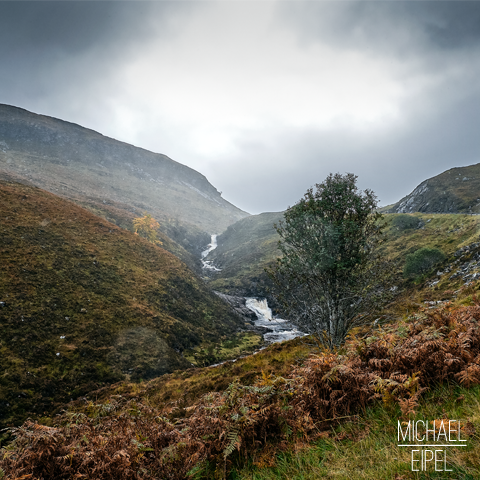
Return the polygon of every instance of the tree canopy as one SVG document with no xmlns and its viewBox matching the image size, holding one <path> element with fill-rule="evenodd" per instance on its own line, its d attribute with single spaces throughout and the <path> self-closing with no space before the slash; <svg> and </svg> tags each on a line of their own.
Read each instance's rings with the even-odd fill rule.
<svg viewBox="0 0 480 480">
<path fill-rule="evenodd" d="M 383 223 L 381 214 L 377 212 L 377 198 L 371 190 L 359 191 L 356 184 L 357 177 L 350 173 L 343 175 L 338 173 L 329 175 L 323 182 L 308 190 L 302 199 L 284 213 L 284 220 L 274 227 L 280 236 L 278 247 L 282 254 L 275 266 L 267 271 L 275 286 L 273 293 L 282 305 L 288 316 L 303 332 L 313 335 L 319 345 L 332 349 L 342 344 L 351 328 L 363 323 L 383 299 L 391 295 L 392 269 L 378 254 L 378 247 L 382 240 Z"/>
<path fill-rule="evenodd" d="M 162 242 L 158 240 L 157 234 L 157 230 L 160 226 L 157 220 L 155 220 L 149 213 L 145 213 L 143 217 L 138 217 L 133 219 L 134 233 L 139 235 L 145 238 L 151 242 L 157 244 L 162 244 Z"/>
</svg>

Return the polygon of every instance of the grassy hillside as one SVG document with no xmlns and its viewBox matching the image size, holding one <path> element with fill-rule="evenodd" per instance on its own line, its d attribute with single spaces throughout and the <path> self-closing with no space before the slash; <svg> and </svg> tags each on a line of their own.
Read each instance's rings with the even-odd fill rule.
<svg viewBox="0 0 480 480">
<path fill-rule="evenodd" d="M 127 212 L 142 213 L 146 210 L 162 223 L 163 231 L 188 250 L 203 246 L 196 245 L 198 235 L 205 233 L 220 233 L 230 224 L 248 215 L 224 199 L 202 174 L 163 155 L 151 152 L 104 136 L 92 130 L 54 118 L 35 114 L 19 108 L 0 104 L 0 179 L 10 179 L 26 181 L 61 196 L 101 210 L 108 205 Z"/>
<path fill-rule="evenodd" d="M 388 212 L 397 213 L 411 213 L 415 212 L 434 213 L 480 213 L 480 163 L 465 167 L 458 167 L 450 169 L 436 176 L 426 180 L 416 187 L 411 193 L 389 208 Z"/>
<path fill-rule="evenodd" d="M 265 267 L 275 259 L 278 254 L 277 246 L 278 236 L 273 226 L 283 218 L 283 212 L 265 213 L 245 218 L 228 227 L 226 231 L 217 238 L 218 247 L 210 253 L 207 258 L 213 262 L 221 271 L 211 276 L 210 283 L 213 289 L 227 293 L 245 296 L 267 295 L 267 288 L 270 283 L 264 271 Z"/>
<path fill-rule="evenodd" d="M 94 393 L 88 401 L 71 403 L 68 413 L 44 426 L 28 422 L 15 432 L 16 440 L 1 453 L 0 464 L 6 475 L 32 475 L 46 480 L 82 474 L 92 479 L 157 478 L 209 480 L 215 478 L 256 479 L 328 478 L 334 480 L 358 479 L 425 480 L 429 479 L 472 480 L 479 478 L 480 419 L 479 415 L 480 343 L 478 288 L 478 284 L 462 290 L 452 303 L 439 308 L 419 307 L 390 325 L 351 336 L 343 349 L 336 353 L 318 352 L 312 357 L 307 347 L 297 340 L 270 347 L 262 353 L 217 367 L 176 373 L 142 384 L 118 384 Z M 430 467 L 427 472 L 416 474 L 410 471 L 410 450 L 397 447 L 397 422 L 411 420 L 447 421 L 460 420 L 466 448 L 449 449 L 447 466 L 452 473 L 437 473 Z"/>
<path fill-rule="evenodd" d="M 233 291 L 239 294 L 267 296 L 268 281 L 263 269 L 274 261 L 279 252 L 276 246 L 279 238 L 272 225 L 283 218 L 283 213 L 266 213 L 244 219 L 230 226 L 218 239 L 218 247 L 207 258 L 223 270 L 211 277 L 211 287 L 224 292 Z M 384 218 L 386 225 L 386 241 L 382 248 L 385 255 L 397 259 L 402 267 L 406 256 L 423 247 L 437 248 L 443 251 L 451 262 L 453 253 L 463 246 L 476 242 L 480 239 L 480 217 L 462 214 L 416 214 L 386 214 Z"/>
<path fill-rule="evenodd" d="M 34 187 L 6 182 L 0 182 L 0 339 L 0 425 L 17 423 L 31 414 L 42 415 L 62 404 L 102 385 L 128 378 L 135 380 L 151 378 L 190 365 L 181 352 L 202 343 L 217 342 L 235 333 L 244 323 L 175 256 L 137 236 L 102 219 L 73 203 Z"/>
<path fill-rule="evenodd" d="M 385 250 L 392 256 L 403 260 L 407 254 L 425 246 L 442 250 L 447 256 L 451 256 L 454 252 L 465 245 L 478 241 L 480 237 L 480 217 L 476 216 L 460 214 L 426 214 L 416 213 L 411 215 L 403 214 L 389 214 L 384 216 L 387 224 Z M 403 219 L 411 219 L 405 223 Z"/>
<path fill-rule="evenodd" d="M 398 447 L 397 434 L 398 427 L 397 422 L 401 415 L 400 408 L 379 406 L 368 408 L 365 413 L 325 432 L 317 441 L 310 443 L 299 441 L 293 448 L 273 454 L 269 452 L 261 452 L 251 457 L 248 465 L 237 470 L 230 478 L 237 480 L 279 480 L 302 479 L 351 480 L 475 480 L 480 477 L 480 439 L 478 432 L 480 425 L 480 387 L 467 388 L 451 383 L 432 388 L 419 403 L 415 418 L 419 421 L 441 419 L 461 419 L 464 429 L 464 437 L 467 441 L 467 448 L 458 448 L 448 449 L 446 467 L 449 471 L 445 473 L 443 462 L 438 463 L 438 471 L 430 464 L 425 472 L 413 472 L 411 467 L 412 449 Z M 437 458 L 443 458 L 443 449 Z M 419 462 L 414 465 L 419 469 Z"/>
</svg>

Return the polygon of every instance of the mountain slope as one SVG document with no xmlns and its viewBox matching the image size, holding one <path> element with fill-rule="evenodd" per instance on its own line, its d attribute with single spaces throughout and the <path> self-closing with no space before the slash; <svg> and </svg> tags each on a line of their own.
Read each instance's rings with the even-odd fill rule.
<svg viewBox="0 0 480 480">
<path fill-rule="evenodd" d="M 183 241 L 185 235 L 195 235 L 202 232 L 219 233 L 232 223 L 248 215 L 222 198 L 220 193 L 198 172 L 167 157 L 104 136 L 94 131 L 65 121 L 32 113 L 16 107 L 0 104 L 0 172 L 4 172 L 1 178 L 28 181 L 37 186 L 78 202 L 82 202 L 89 208 L 93 206 L 100 210 L 109 205 L 121 210 L 139 213 L 147 211 L 161 222 L 163 230 L 176 241 L 175 230 L 180 226 L 185 230 L 178 233 L 178 240 Z"/>
<path fill-rule="evenodd" d="M 269 291 L 271 283 L 264 271 L 265 267 L 272 264 L 279 254 L 277 243 L 280 238 L 272 226 L 282 220 L 283 213 L 267 213 L 248 217 L 232 225 L 221 235 L 217 237 L 218 246 L 206 258 L 222 271 L 211 274 L 210 287 L 221 292 L 245 296 L 263 296 L 268 298 L 269 305 L 277 307 Z M 436 214 L 416 213 L 414 214 L 386 214 L 384 218 L 386 225 L 386 240 L 381 249 L 382 254 L 397 260 L 402 268 L 407 255 L 423 247 L 440 249 L 449 257 L 460 248 L 478 241 L 480 217 L 475 215 L 457 214 Z"/>
<path fill-rule="evenodd" d="M 283 219 L 283 212 L 268 212 L 257 215 L 253 215 L 239 221 L 228 227 L 226 231 L 217 237 L 217 248 L 210 253 L 206 258 L 213 261 L 214 265 L 222 270 L 214 274 L 210 282 L 211 287 L 222 292 L 246 296 L 267 296 L 271 302 L 267 289 L 270 282 L 263 269 L 279 255 L 277 244 L 279 237 L 275 230 L 273 225 Z"/>
<path fill-rule="evenodd" d="M 242 321 L 181 262 L 175 256 L 132 233 L 117 227 L 71 202 L 34 187 L 6 182 L 0 183 L 0 331 L 0 424 L 17 422 L 31 413 L 50 412 L 56 406 L 102 385 L 126 378 L 145 379 L 190 366 L 181 352 L 205 341 L 218 341 L 243 327 Z"/>
<path fill-rule="evenodd" d="M 424 181 L 414 189 L 412 193 L 403 198 L 387 210 L 389 213 L 411 213 L 415 212 L 432 213 L 480 213 L 480 163 L 465 167 L 456 167 L 446 171 L 441 174 Z"/>
</svg>

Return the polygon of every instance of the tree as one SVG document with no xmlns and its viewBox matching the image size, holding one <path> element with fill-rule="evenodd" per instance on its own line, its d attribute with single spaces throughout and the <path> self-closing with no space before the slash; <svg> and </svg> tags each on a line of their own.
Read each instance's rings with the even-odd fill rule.
<svg viewBox="0 0 480 480">
<path fill-rule="evenodd" d="M 278 247 L 282 254 L 275 266 L 266 270 L 275 285 L 273 294 L 284 308 L 287 315 L 302 331 L 313 336 L 320 347 L 334 348 L 341 345 L 352 328 L 365 323 L 381 302 L 393 295 L 392 283 L 394 270 L 379 254 L 378 249 L 383 237 L 382 215 L 376 211 L 377 199 L 371 190 L 359 191 L 356 185 L 356 176 L 350 173 L 343 176 L 337 173 L 329 175 L 323 183 L 316 185 L 316 191 L 309 189 L 301 200 L 285 212 L 284 219 L 275 227 L 280 237 Z"/>
<path fill-rule="evenodd" d="M 412 254 L 407 254 L 403 272 L 405 277 L 409 278 L 413 278 L 429 272 L 435 265 L 445 260 L 446 256 L 440 249 L 424 247 L 419 249 Z"/>
<path fill-rule="evenodd" d="M 134 233 L 139 235 L 145 238 L 151 242 L 157 244 L 162 244 L 162 242 L 158 240 L 157 235 L 157 230 L 160 226 L 158 222 L 149 214 L 145 213 L 143 217 L 138 217 L 133 219 Z"/>
</svg>

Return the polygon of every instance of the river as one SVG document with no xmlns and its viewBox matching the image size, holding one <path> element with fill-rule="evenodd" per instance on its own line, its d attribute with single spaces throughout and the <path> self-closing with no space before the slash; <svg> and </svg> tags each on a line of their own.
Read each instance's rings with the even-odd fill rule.
<svg viewBox="0 0 480 480">
<path fill-rule="evenodd" d="M 265 298 L 261 298 L 245 297 L 245 304 L 247 308 L 255 313 L 258 319 L 254 321 L 255 326 L 266 328 L 271 330 L 263 335 L 263 337 L 266 343 L 275 343 L 293 339 L 300 336 L 304 336 L 304 333 L 300 332 L 296 327 L 284 319 L 278 318 L 274 318 L 271 310 Z M 210 271 L 222 271 L 214 266 L 212 262 L 204 260 L 209 253 L 217 247 L 217 235 L 211 235 L 211 241 L 207 249 L 202 252 L 201 257 L 203 268 Z"/>
</svg>

